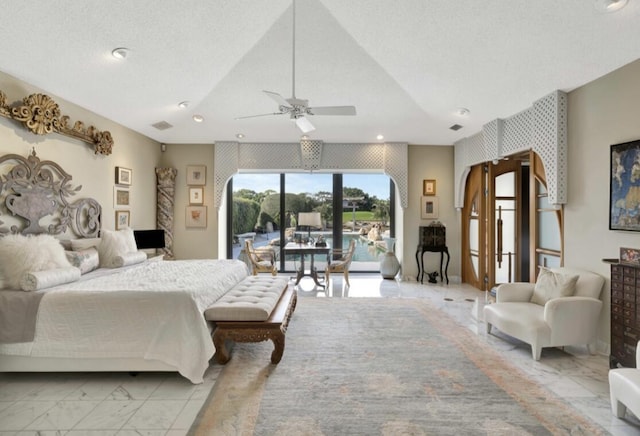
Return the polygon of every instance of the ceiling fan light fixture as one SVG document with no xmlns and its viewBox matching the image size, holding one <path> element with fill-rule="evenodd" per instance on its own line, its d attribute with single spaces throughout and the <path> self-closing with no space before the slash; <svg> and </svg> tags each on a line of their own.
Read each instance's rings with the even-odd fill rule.
<svg viewBox="0 0 640 436">
<path fill-rule="evenodd" d="M 117 59 L 122 60 L 126 59 L 129 53 L 129 49 L 122 47 L 118 47 L 120 48 L 116 48 L 111 52 L 113 57 Z"/>
<path fill-rule="evenodd" d="M 609 13 L 618 11 L 628 4 L 628 0 L 596 0 L 595 4 L 597 9 L 602 12 Z"/>
<path fill-rule="evenodd" d="M 301 116 L 294 119 L 297 127 L 305 134 L 315 130 L 315 128 L 307 118 L 303 116 Z"/>
</svg>

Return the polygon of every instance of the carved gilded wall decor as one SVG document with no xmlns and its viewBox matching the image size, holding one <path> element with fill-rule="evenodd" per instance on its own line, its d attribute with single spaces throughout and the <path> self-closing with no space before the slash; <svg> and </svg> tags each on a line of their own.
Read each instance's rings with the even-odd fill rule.
<svg viewBox="0 0 640 436">
<path fill-rule="evenodd" d="M 58 104 L 47 95 L 38 93 L 30 95 L 22 99 L 22 104 L 9 105 L 5 94 L 0 90 L 0 116 L 21 122 L 31 132 L 38 135 L 45 135 L 51 133 L 57 133 L 78 139 L 93 145 L 96 154 L 110 155 L 112 151 L 113 139 L 109 131 L 98 131 L 94 126 L 85 127 L 84 123 L 77 121 L 70 127 L 69 117 L 61 114 Z"/>
<path fill-rule="evenodd" d="M 33 234 L 45 233 L 54 234 L 61 234 L 70 229 L 79 237 L 97 237 L 100 230 L 101 205 L 93 198 L 83 198 L 71 203 L 67 200 L 79 192 L 83 186 L 73 187 L 70 182 L 73 178 L 56 163 L 48 160 L 42 161 L 37 157 L 35 150 L 26 158 L 13 153 L 0 157 L 0 168 L 7 164 L 16 163 L 6 172 L 0 172 L 0 205 L 25 225 L 22 227 L 15 224 L 9 227 L 0 219 L 0 234 L 12 233 Z M 49 224 L 44 226 L 40 222 L 44 217 L 49 217 Z M 0 218 L 5 211 L 0 208 Z"/>
<path fill-rule="evenodd" d="M 174 208 L 175 184 L 177 173 L 177 169 L 173 168 L 156 168 L 157 184 L 157 228 L 164 230 L 165 236 L 165 248 L 159 249 L 164 255 L 165 260 L 174 259 L 173 246 L 173 230 Z"/>
</svg>

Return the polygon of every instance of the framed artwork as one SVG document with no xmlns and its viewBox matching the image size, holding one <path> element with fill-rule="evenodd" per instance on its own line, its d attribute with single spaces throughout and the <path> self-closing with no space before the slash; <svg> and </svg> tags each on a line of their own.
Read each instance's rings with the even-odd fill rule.
<svg viewBox="0 0 640 436">
<path fill-rule="evenodd" d="M 186 217 L 185 224 L 187 228 L 207 228 L 207 206 L 186 206 Z"/>
<path fill-rule="evenodd" d="M 126 210 L 117 210 L 115 213 L 115 223 L 116 221 L 115 228 L 117 230 L 119 230 L 130 227 L 130 211 Z"/>
<path fill-rule="evenodd" d="M 188 165 L 187 168 L 187 176 L 186 174 L 187 181 L 187 185 L 206 185 L 206 165 Z"/>
<path fill-rule="evenodd" d="M 125 207 L 130 207 L 130 193 L 129 189 L 115 186 L 114 189 L 114 208 Z"/>
<path fill-rule="evenodd" d="M 610 191 L 609 214 L 609 230 L 616 230 L 640 231 L 640 177 L 640 140 L 612 145 L 610 149 Z"/>
<path fill-rule="evenodd" d="M 127 168 L 121 167 L 116 167 L 115 179 L 115 183 L 119 185 L 125 185 L 130 186 L 132 183 L 132 170 Z"/>
<path fill-rule="evenodd" d="M 438 219 L 438 197 L 422 196 L 421 199 L 421 219 Z"/>
<path fill-rule="evenodd" d="M 435 196 L 436 194 L 436 180 L 432 179 L 426 179 L 424 180 L 423 181 L 423 196 Z"/>
<path fill-rule="evenodd" d="M 192 204 L 203 204 L 203 196 L 204 188 L 200 187 L 190 187 L 189 190 L 189 203 Z"/>
<path fill-rule="evenodd" d="M 636 266 L 640 266 L 640 249 L 628 248 L 620 247 L 620 256 L 619 260 L 621 264 L 624 264 Z"/>
</svg>

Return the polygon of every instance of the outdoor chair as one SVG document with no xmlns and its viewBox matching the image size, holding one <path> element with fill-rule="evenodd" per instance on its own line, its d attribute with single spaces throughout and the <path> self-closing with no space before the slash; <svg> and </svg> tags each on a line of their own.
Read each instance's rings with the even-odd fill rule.
<svg viewBox="0 0 640 436">
<path fill-rule="evenodd" d="M 338 273 L 342 272 L 344 275 L 344 279 L 347 285 L 350 286 L 349 281 L 349 269 L 355 249 L 356 241 L 352 239 L 347 249 L 333 249 L 331 253 L 331 262 L 327 266 L 325 270 L 325 275 L 326 283 L 329 282 L 330 273 Z"/>
<path fill-rule="evenodd" d="M 277 269 L 275 264 L 276 256 L 275 250 L 271 247 L 266 247 L 254 248 L 253 244 L 253 240 L 247 239 L 245 242 L 245 251 L 251 267 L 252 274 L 257 276 L 259 272 L 270 272 L 273 276 L 277 275 Z"/>
</svg>

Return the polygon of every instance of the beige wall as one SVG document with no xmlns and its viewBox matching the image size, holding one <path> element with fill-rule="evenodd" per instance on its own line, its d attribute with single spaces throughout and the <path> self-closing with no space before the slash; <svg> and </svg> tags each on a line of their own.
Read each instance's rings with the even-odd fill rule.
<svg viewBox="0 0 640 436">
<path fill-rule="evenodd" d="M 174 220 L 174 254 L 177 259 L 200 258 L 218 258 L 218 237 L 217 233 L 218 221 L 218 213 L 213 204 L 214 191 L 213 186 L 214 146 L 209 144 L 168 144 L 166 152 L 162 153 L 160 166 L 177 168 Z M 188 187 L 186 180 L 186 169 L 188 165 L 206 165 L 206 184 L 204 188 L 204 204 L 207 208 L 207 228 L 186 228 L 185 224 L 186 216 L 186 208 L 189 204 Z"/>
<path fill-rule="evenodd" d="M 122 166 L 132 170 L 132 185 L 130 189 L 131 210 L 131 227 L 137 229 L 148 229 L 155 228 L 156 206 L 155 184 L 155 168 L 160 158 L 160 148 L 157 142 L 66 101 L 49 92 L 24 83 L 0 71 L 0 89 L 6 94 L 9 105 L 20 101 L 30 94 L 38 92 L 47 94 L 57 102 L 63 115 L 69 115 L 71 123 L 82 121 L 86 126 L 93 125 L 100 131 L 111 131 L 114 141 L 113 153 L 108 156 L 94 154 L 93 146 L 81 141 L 57 134 L 38 136 L 25 129 L 21 123 L 0 117 L 0 155 L 14 153 L 26 157 L 34 147 L 38 157 L 43 160 L 51 160 L 61 165 L 63 169 L 73 177 L 72 182 L 73 186 L 83 185 L 78 197 L 92 197 L 102 205 L 102 228 L 113 229 L 115 222 L 115 210 L 113 204 L 113 191 L 115 180 L 115 166 Z M 1 212 L 6 215 L 4 207 Z"/>
<path fill-rule="evenodd" d="M 447 242 L 451 258 L 448 271 L 449 279 L 459 280 L 460 272 L 460 235 L 458 219 L 454 206 L 454 146 L 437 146 L 409 145 L 408 150 L 408 188 L 409 206 L 404 212 L 403 222 L 404 230 L 403 259 L 403 277 L 414 281 L 418 271 L 415 255 L 419 237 L 419 227 L 429 224 L 432 220 L 421 220 L 421 203 L 423 179 L 436 179 L 436 196 L 439 201 L 439 221 L 446 226 L 447 234 Z M 424 254 L 425 272 L 439 271 L 440 261 L 440 255 L 433 253 Z"/>
<path fill-rule="evenodd" d="M 640 248 L 640 233 L 608 230 L 609 187 L 610 173 L 610 145 L 640 139 L 640 59 L 607 75 L 569 93 L 568 123 L 569 161 L 568 202 L 565 208 L 565 265 L 583 268 L 602 274 L 607 280 L 604 297 L 605 306 L 601 320 L 600 337 L 602 342 L 609 344 L 610 268 L 601 259 L 619 257 L 619 247 Z"/>
</svg>

